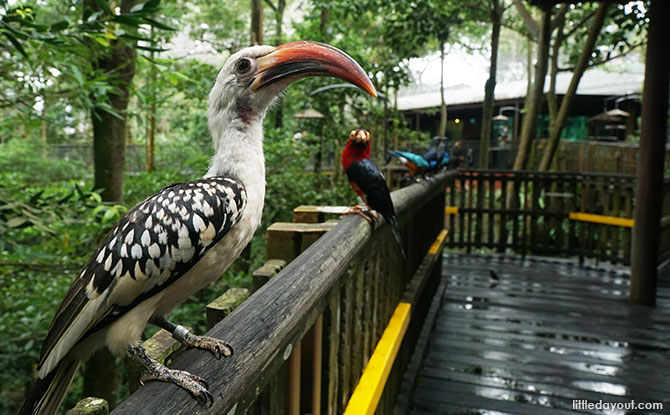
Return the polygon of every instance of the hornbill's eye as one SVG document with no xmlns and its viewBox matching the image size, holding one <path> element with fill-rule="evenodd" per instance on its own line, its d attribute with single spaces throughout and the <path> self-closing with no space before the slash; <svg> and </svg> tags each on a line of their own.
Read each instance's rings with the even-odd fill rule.
<svg viewBox="0 0 670 415">
<path fill-rule="evenodd" d="M 249 58 L 242 58 L 237 62 L 236 71 L 240 74 L 244 74 L 248 72 L 252 66 Z"/>
</svg>

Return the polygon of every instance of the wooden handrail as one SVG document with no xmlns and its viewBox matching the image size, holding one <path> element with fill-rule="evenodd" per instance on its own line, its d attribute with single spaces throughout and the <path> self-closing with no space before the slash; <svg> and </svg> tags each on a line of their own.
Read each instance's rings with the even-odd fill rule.
<svg viewBox="0 0 670 415">
<path fill-rule="evenodd" d="M 188 350 L 176 358 L 171 367 L 186 370 L 207 380 L 214 399 L 212 407 L 202 407 L 183 390 L 175 386 L 157 382 L 150 382 L 140 389 L 114 410 L 113 414 L 134 414 L 138 413 L 169 414 L 177 413 L 234 415 L 243 413 L 290 356 L 293 349 L 334 297 L 354 258 L 365 254 L 364 250 L 373 236 L 384 232 L 388 237 L 388 227 L 377 222 L 374 231 L 366 221 L 356 214 L 345 217 L 228 316 L 217 324 L 207 335 L 224 339 L 233 346 L 235 353 L 231 359 L 217 360 L 205 351 Z M 394 192 L 392 196 L 400 225 L 427 220 L 421 214 L 421 209 L 439 195 L 442 200 L 434 208 L 436 214 L 443 215 L 445 186 L 455 176 L 456 172 L 445 172 L 434 176 L 430 179 Z M 411 254 L 416 251 L 422 258 L 436 234 L 426 234 L 427 241 L 410 240 L 408 272 L 413 272 L 421 261 Z"/>
</svg>

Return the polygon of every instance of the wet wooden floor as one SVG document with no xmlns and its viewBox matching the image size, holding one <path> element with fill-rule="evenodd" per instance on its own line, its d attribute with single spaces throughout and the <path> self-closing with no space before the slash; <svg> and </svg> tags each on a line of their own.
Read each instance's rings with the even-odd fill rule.
<svg viewBox="0 0 670 415">
<path fill-rule="evenodd" d="M 558 262 L 539 258 L 522 260 L 508 257 L 446 255 L 442 277 L 448 279 L 443 302 L 436 315 L 434 328 L 428 339 L 428 348 L 417 378 L 408 413 L 414 415 L 445 414 L 549 414 L 602 413 L 615 414 L 670 413 L 670 289 L 668 272 L 661 280 L 659 305 L 655 308 L 632 307 L 627 303 L 628 275 L 610 270 L 580 268 L 567 261 Z M 666 410 L 638 411 L 573 410 L 573 400 L 616 403 L 637 402 L 662 402 Z M 499 282 L 490 277 L 490 270 L 498 274 Z"/>
</svg>

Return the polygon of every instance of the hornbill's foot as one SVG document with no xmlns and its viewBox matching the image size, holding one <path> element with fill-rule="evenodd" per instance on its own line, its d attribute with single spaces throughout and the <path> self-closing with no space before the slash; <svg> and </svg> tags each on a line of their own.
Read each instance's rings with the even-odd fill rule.
<svg viewBox="0 0 670 415">
<path fill-rule="evenodd" d="M 217 359 L 224 357 L 231 357 L 233 353 L 232 347 L 227 343 L 219 339 L 206 336 L 198 336 L 186 331 L 183 339 L 177 338 L 177 332 L 173 333 L 173 337 L 185 344 L 191 347 L 207 350 L 213 353 Z"/>
<path fill-rule="evenodd" d="M 217 359 L 224 357 L 231 357 L 233 353 L 233 348 L 227 343 L 219 339 L 206 336 L 200 336 L 192 334 L 188 329 L 180 325 L 177 325 L 171 322 L 164 317 L 159 317 L 157 318 L 153 318 L 150 322 L 166 330 L 171 333 L 173 338 L 188 346 L 197 348 L 207 350 L 213 353 Z"/>
<path fill-rule="evenodd" d="M 350 210 L 342 214 L 344 215 L 355 214 L 359 215 L 364 218 L 364 219 L 370 223 L 371 223 L 374 218 L 373 213 L 366 207 L 359 206 L 357 205 L 358 206 L 353 206 Z"/>
<path fill-rule="evenodd" d="M 128 345 L 128 351 L 129 355 L 136 359 L 146 367 L 148 372 L 140 378 L 140 384 L 144 386 L 144 383 L 152 380 L 156 380 L 175 384 L 189 392 L 200 404 L 204 406 L 213 404 L 213 397 L 209 391 L 207 382 L 198 376 L 182 370 L 170 369 L 160 363 L 146 354 L 146 350 L 141 345 Z"/>
</svg>

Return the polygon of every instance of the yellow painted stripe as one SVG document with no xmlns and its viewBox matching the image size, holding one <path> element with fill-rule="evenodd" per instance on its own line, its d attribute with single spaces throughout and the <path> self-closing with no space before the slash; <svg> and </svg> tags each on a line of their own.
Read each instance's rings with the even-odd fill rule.
<svg viewBox="0 0 670 415">
<path fill-rule="evenodd" d="M 445 214 L 449 215 L 450 214 L 457 214 L 458 212 L 458 207 L 456 206 L 448 206 L 446 207 L 445 208 Z"/>
<path fill-rule="evenodd" d="M 397 306 L 372 355 L 347 405 L 344 415 L 373 415 L 381 397 L 386 382 L 407 329 L 410 320 L 411 304 L 402 302 Z"/>
<path fill-rule="evenodd" d="M 445 240 L 447 236 L 448 232 L 445 228 L 439 234 L 433 243 L 428 251 L 428 254 L 434 255 L 435 254 L 439 251 Z"/>
<path fill-rule="evenodd" d="M 632 228 L 634 225 L 634 220 L 632 219 L 600 215 L 577 212 L 570 212 L 569 217 L 570 219 L 579 221 L 595 223 L 611 225 L 617 226 L 628 227 Z"/>
</svg>

